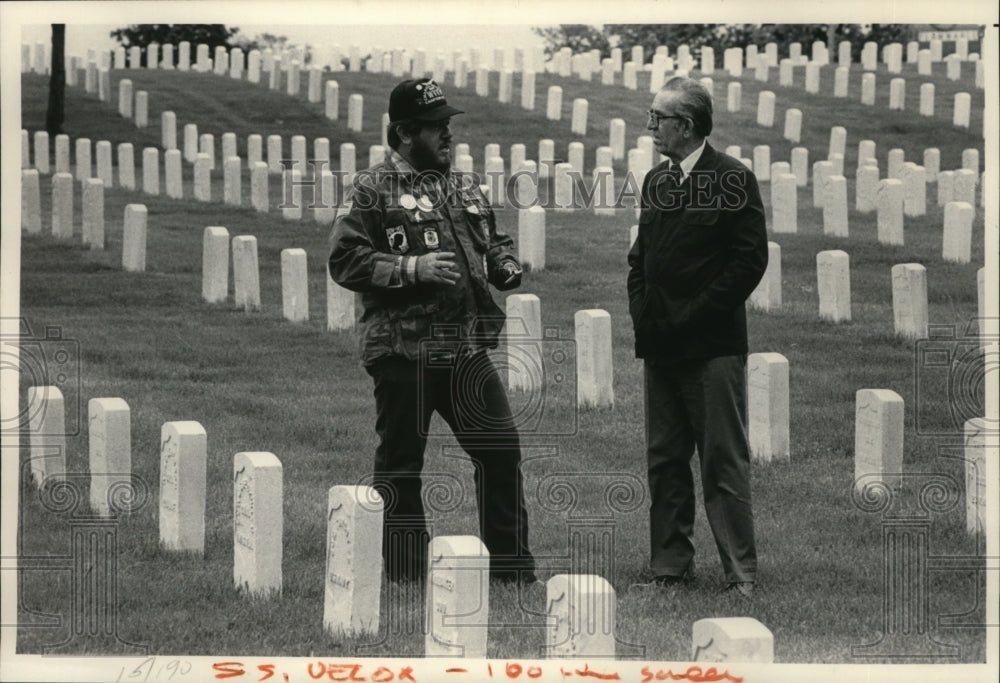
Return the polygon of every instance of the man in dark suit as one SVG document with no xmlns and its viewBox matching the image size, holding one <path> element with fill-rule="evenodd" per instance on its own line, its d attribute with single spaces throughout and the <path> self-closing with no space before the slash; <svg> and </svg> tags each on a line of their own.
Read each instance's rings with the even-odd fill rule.
<svg viewBox="0 0 1000 683">
<path fill-rule="evenodd" d="M 750 597 L 756 584 L 757 565 L 751 504 L 749 447 L 746 432 L 746 356 L 748 352 L 745 302 L 762 277 L 768 260 L 765 217 L 756 178 L 741 162 L 713 149 L 706 139 L 712 129 L 712 97 L 696 80 L 675 76 L 654 97 L 647 124 L 658 150 L 669 158 L 651 170 L 642 182 L 639 234 L 629 254 L 628 296 L 638 358 L 644 359 L 646 438 L 650 494 L 651 566 L 654 586 L 667 586 L 680 582 L 693 572 L 695 496 L 690 459 L 697 448 L 707 516 L 719 551 L 728 591 Z"/>
</svg>

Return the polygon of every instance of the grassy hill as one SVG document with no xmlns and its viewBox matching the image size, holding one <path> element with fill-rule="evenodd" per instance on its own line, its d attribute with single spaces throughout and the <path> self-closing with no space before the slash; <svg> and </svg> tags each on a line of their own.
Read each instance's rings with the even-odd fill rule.
<svg viewBox="0 0 1000 683">
<path fill-rule="evenodd" d="M 803 110 L 802 142 L 812 161 L 826 158 L 830 126 L 843 125 L 848 131 L 845 165 L 850 201 L 850 239 L 826 237 L 809 188 L 799 188 L 799 234 L 771 236 L 782 245 L 783 308 L 749 315 L 751 352 L 782 352 L 791 364 L 791 461 L 753 466 L 753 489 L 762 585 L 752 603 L 718 595 L 722 578 L 714 544 L 700 506 L 696 528 L 698 572 L 693 585 L 670 597 L 629 589 L 649 577 L 641 366 L 634 358 L 624 292 L 630 208 L 602 218 L 584 210 L 547 216 L 547 268 L 527 275 L 520 291 L 541 297 L 543 322 L 571 340 L 575 310 L 604 307 L 613 319 L 615 409 L 577 412 L 573 393 L 552 385 L 541 429 L 517 394 L 511 400 L 524 414 L 525 472 L 533 549 L 544 579 L 570 568 L 569 539 L 579 529 L 612 530 L 594 549 L 590 571 L 605 575 L 617 591 L 618 656 L 681 661 L 689 656 L 691 623 L 706 616 L 753 616 L 774 632 L 776 662 L 925 661 L 921 658 L 857 659 L 850 648 L 878 640 L 883 624 L 883 517 L 852 504 L 855 392 L 862 388 L 892 388 L 907 402 L 902 506 L 911 511 L 927 478 L 943 474 L 956 504 L 931 516 L 928 545 L 933 556 L 981 555 L 983 540 L 965 534 L 961 422 L 983 404 L 974 387 L 970 406 L 949 394 L 959 373 L 977 376 L 974 359 L 942 369 L 923 364 L 920 345 L 894 337 L 890 269 L 899 262 L 926 265 L 930 321 L 964 334 L 977 314 L 976 271 L 983 262 L 982 209 L 977 207 L 971 265 L 941 260 L 942 211 L 929 184 L 927 216 L 906 219 L 906 247 L 887 247 L 876 240 L 875 215 L 853 212 L 857 142 L 873 138 L 884 178 L 888 149 L 899 148 L 919 164 L 925 147 L 940 148 L 942 170 L 960 167 L 962 149 L 982 147 L 983 91 L 945 80 L 941 63 L 932 78 L 919 78 L 907 64 L 907 109 L 888 112 L 888 76 L 882 71 L 876 107 L 859 104 L 860 73 L 855 66 L 847 100 L 804 93 L 800 68 L 793 89 L 758 83 L 744 73 L 742 112 L 725 113 L 726 74 L 714 75 L 717 107 L 713 146 L 740 145 L 746 157 L 757 144 L 770 144 L 772 161 L 788 160 L 792 144 L 780 137 L 785 108 Z M 111 188 L 106 191 L 107 246 L 99 252 L 47 236 L 22 235 L 22 314 L 36 335 L 50 325 L 80 343 L 79 387 L 66 387 L 69 411 L 85 411 L 89 397 L 120 396 L 131 406 L 133 471 L 150 484 L 154 496 L 119 526 L 118 634 L 161 654 L 420 654 L 423 650 L 421 595 L 390 585 L 383 596 L 382 632 L 378 638 L 340 641 L 322 633 L 326 492 L 331 485 L 359 482 L 371 471 L 375 439 L 371 381 L 358 363 L 356 335 L 325 331 L 325 283 L 328 229 L 306 217 L 297 223 L 249 209 L 249 180 L 244 170 L 242 208 L 223 206 L 219 156 L 211 203 L 195 203 L 185 163 L 185 201 Z M 139 162 L 142 147 L 160 145 L 159 112 L 176 112 L 179 137 L 185 123 L 198 123 L 199 133 L 236 133 L 243 156 L 248 134 L 282 134 L 287 154 L 291 135 L 329 138 L 334 161 L 339 143 L 354 142 L 362 169 L 369 145 L 380 143 L 379 121 L 395 79 L 387 74 L 338 73 L 341 118 L 327 121 L 322 105 L 214 74 L 114 70 L 109 104 L 69 87 L 65 130 L 70 136 L 133 143 Z M 491 98 L 445 83 L 448 102 L 467 112 L 455 120 L 455 141 L 468 143 L 479 170 L 485 143 L 524 144 L 536 160 L 538 139 L 554 139 L 558 159 L 573 139 L 584 142 L 589 173 L 597 146 L 608 144 L 608 119 L 625 118 L 629 148 L 642 131 L 651 96 L 641 80 L 639 91 L 538 74 L 535 111 L 521 110 L 517 75 L 512 106 L 496 102 L 497 74 L 492 74 Z M 284 587 L 281 599 L 247 601 L 232 588 L 232 456 L 239 451 L 272 451 L 284 463 Z M 158 548 L 157 491 L 160 426 L 170 420 L 199 420 L 208 432 L 208 501 L 205 559 L 173 556 Z M 201 301 L 201 234 L 208 225 L 258 237 L 263 309 L 254 315 Z M 984 574 L 968 570 L 930 571 L 928 593 L 929 634 L 958 649 L 936 661 L 985 661 Z M 544 590 L 516 594 L 496 588 L 491 603 L 490 657 L 537 657 L 544 640 Z M 32 652 L 66 637 L 66 627 L 35 628 L 42 614 L 67 613 L 71 586 L 66 572 L 23 571 L 18 651 Z M 433 514 L 434 534 L 476 533 L 471 467 L 452 437 L 442 434 L 427 445 L 426 481 L 458 477 L 460 501 L 452 511 Z M 815 254 L 826 249 L 844 249 L 851 255 L 853 320 L 842 325 L 823 322 L 817 316 Z M 65 553 L 67 522 L 43 507 L 26 477 L 21 488 L 22 554 Z M 282 320 L 279 252 L 288 246 L 307 249 L 310 275 L 310 322 L 295 325 Z M 137 201 L 149 207 L 147 272 L 126 274 L 120 268 L 123 206 Z M 150 127 L 140 130 L 117 115 L 117 83 L 126 76 L 150 95 Z M 43 128 L 47 79 L 25 74 L 22 78 L 23 129 Z M 86 412 L 67 417 L 80 431 L 67 440 L 70 472 L 87 471 Z M 971 132 L 951 127 L 951 98 L 959 89 L 973 93 Z M 777 93 L 775 128 L 756 127 L 756 96 L 762 88 Z M 561 510 L 544 488 L 548 476 L 566 481 L 577 492 L 574 510 Z M 568 116 L 574 97 L 589 99 L 588 135 L 571 136 Z M 919 82 L 935 82 L 939 99 L 936 118 L 917 116 Z M 365 95 L 364 133 L 346 129 L 347 96 Z M 563 120 L 545 120 L 545 92 L 553 83 L 563 87 Z M 613 482 L 634 487 L 635 500 L 610 507 L 607 494 Z M 517 212 L 500 209 L 498 224 L 516 238 Z M 42 177 L 43 227 L 49 222 L 49 180 Z M 823 92 L 832 92 L 832 66 L 822 69 Z M 933 654 L 918 644 L 904 655 Z M 281 195 L 271 179 L 272 208 Z M 572 378 L 572 355 L 563 370 Z"/>
</svg>

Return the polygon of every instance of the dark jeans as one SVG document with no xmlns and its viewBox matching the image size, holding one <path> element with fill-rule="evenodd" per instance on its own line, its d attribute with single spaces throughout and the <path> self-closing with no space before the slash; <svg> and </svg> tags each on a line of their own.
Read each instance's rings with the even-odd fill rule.
<svg viewBox="0 0 1000 683">
<path fill-rule="evenodd" d="M 694 548 L 692 541 L 696 499 L 690 460 L 696 448 L 699 455 L 706 514 L 716 541 L 726 581 L 755 581 L 757 568 L 750 486 L 750 458 L 746 427 L 746 356 L 725 356 L 667 366 L 651 360 L 645 363 L 645 396 L 648 479 L 652 501 L 650 509 L 651 569 L 654 575 L 682 576 L 693 560 Z"/>
<path fill-rule="evenodd" d="M 534 560 L 528 548 L 528 522 L 524 501 L 519 440 L 503 385 L 486 352 L 480 351 L 454 360 L 422 364 L 399 357 L 381 358 L 366 369 L 373 378 L 377 413 L 376 430 L 380 441 L 376 451 L 373 486 L 382 494 L 385 503 L 382 557 L 389 580 L 419 580 L 426 574 L 428 536 L 420 480 L 431 413 L 437 411 L 448 424 L 474 464 L 475 493 L 478 506 L 480 535 L 490 554 L 490 571 L 492 579 L 534 581 Z"/>
</svg>

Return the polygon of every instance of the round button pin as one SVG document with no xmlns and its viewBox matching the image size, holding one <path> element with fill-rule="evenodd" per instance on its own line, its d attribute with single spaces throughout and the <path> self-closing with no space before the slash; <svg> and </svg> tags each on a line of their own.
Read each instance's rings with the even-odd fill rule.
<svg viewBox="0 0 1000 683">
<path fill-rule="evenodd" d="M 405 194 L 400 197 L 400 205 L 404 208 L 410 210 L 414 209 L 417 205 L 417 201 L 411 194 Z"/>
</svg>

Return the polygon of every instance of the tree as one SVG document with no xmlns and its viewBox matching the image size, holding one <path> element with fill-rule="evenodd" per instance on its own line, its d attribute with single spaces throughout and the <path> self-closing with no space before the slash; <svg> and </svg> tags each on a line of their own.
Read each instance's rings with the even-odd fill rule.
<svg viewBox="0 0 1000 683">
<path fill-rule="evenodd" d="M 62 125 L 64 121 L 65 103 L 65 83 L 66 79 L 65 66 L 65 24 L 52 24 L 51 43 L 51 62 L 48 104 L 46 116 L 46 129 L 51 139 L 62 131 Z"/>
<path fill-rule="evenodd" d="M 283 35 L 276 35 L 267 32 L 256 35 L 252 39 L 243 35 L 239 35 L 234 38 L 233 47 L 240 47 L 246 54 L 255 49 L 260 50 L 272 49 L 276 53 L 288 47 L 288 38 Z M 301 56 L 302 64 L 310 64 L 313 60 L 313 48 L 309 44 L 301 46 Z"/>
<path fill-rule="evenodd" d="M 236 45 L 232 42 L 240 28 L 216 24 L 201 25 L 197 24 L 143 24 L 127 26 L 110 31 L 110 36 L 126 48 L 135 46 L 143 48 L 152 43 L 163 44 L 176 44 L 187 40 L 191 45 L 204 44 L 208 45 L 210 54 L 214 54 L 215 47 L 222 46 L 228 50 Z M 142 60 L 146 59 L 146 51 L 142 49 Z M 176 50 L 173 59 L 179 59 Z"/>
</svg>

